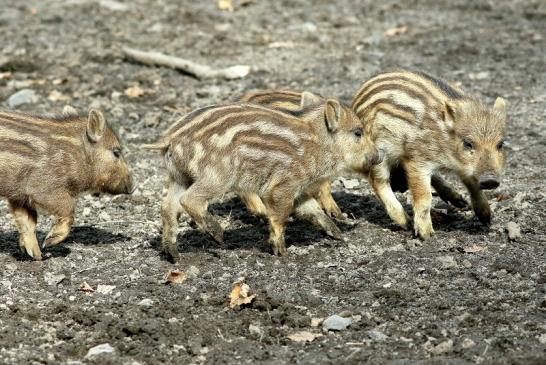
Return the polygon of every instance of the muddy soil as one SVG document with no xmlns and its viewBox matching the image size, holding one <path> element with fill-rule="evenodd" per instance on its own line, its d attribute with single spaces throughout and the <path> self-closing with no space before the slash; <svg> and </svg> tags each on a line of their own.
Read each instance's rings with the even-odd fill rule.
<svg viewBox="0 0 546 365">
<path fill-rule="evenodd" d="M 74 230 L 65 244 L 46 251 L 44 262 L 31 262 L 18 252 L 17 233 L 4 201 L 0 205 L 0 364 L 236 364 L 241 363 L 371 364 L 546 364 L 546 193 L 544 186 L 546 143 L 546 3 L 540 0 L 512 1 L 433 0 L 413 1 L 275 1 L 255 0 L 244 6 L 236 0 L 234 13 L 217 10 L 216 1 L 139 0 L 116 4 L 109 1 L 76 0 L 0 0 L 0 103 L 7 108 L 9 97 L 20 89 L 34 89 L 37 99 L 17 109 L 35 112 L 59 112 L 67 102 L 84 111 L 91 106 L 102 108 L 125 142 L 140 188 L 131 196 L 81 197 Z M 154 139 L 184 112 L 203 105 L 227 101 L 248 90 L 271 88 L 305 89 L 350 100 L 361 83 L 373 74 L 399 66 L 420 69 L 458 83 L 490 104 L 498 94 L 509 100 L 509 156 L 505 179 L 497 191 L 488 192 L 494 211 L 493 224 L 485 229 L 470 213 L 455 209 L 434 198 L 435 238 L 423 243 L 392 224 L 365 181 L 350 189 L 336 182 L 334 195 L 350 219 L 341 225 L 346 241 L 331 241 L 302 221 L 291 222 L 287 232 L 288 258 L 273 257 L 266 242 L 267 224 L 249 214 L 239 200 L 231 195 L 211 207 L 227 228 L 225 244 L 220 247 L 182 218 L 178 241 L 183 260 L 175 267 L 159 253 L 159 209 L 164 177 L 161 158 L 139 146 Z M 174 70 L 144 66 L 123 58 L 122 46 L 161 51 L 217 67 L 244 64 L 253 66 L 251 74 L 241 80 L 199 80 Z M 240 276 L 258 296 L 251 305 L 237 309 L 228 308 L 228 292 Z M 325 332 L 316 320 L 335 314 L 350 317 L 353 323 L 341 332 Z M 165 274 L 176 267 L 188 274 L 183 284 L 165 285 Z M 286 337 L 300 330 L 322 335 L 307 343 L 293 341 Z M 522 237 L 510 242 L 505 229 L 510 220 L 520 225 Z M 87 355 L 90 348 L 107 343 L 112 348 L 98 355 Z M 137 98 L 128 97 L 124 91 L 137 85 L 145 92 Z M 52 221 L 41 217 L 39 239 L 43 239 Z M 84 281 L 99 292 L 78 291 Z M 400 34 L 388 36 L 384 32 L 398 26 Z"/>
</svg>

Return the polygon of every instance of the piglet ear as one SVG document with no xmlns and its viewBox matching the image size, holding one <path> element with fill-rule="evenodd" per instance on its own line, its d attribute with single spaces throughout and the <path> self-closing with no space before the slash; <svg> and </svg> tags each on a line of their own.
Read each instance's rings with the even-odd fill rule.
<svg viewBox="0 0 546 365">
<path fill-rule="evenodd" d="M 338 130 L 342 115 L 343 112 L 342 107 L 339 101 L 334 99 L 328 99 L 325 104 L 324 112 L 326 124 L 329 132 L 335 132 Z"/>
<path fill-rule="evenodd" d="M 88 140 L 93 143 L 98 142 L 102 138 L 106 125 L 105 119 L 103 115 L 99 110 L 95 109 L 90 109 L 88 116 L 87 129 L 86 131 Z"/>
<path fill-rule="evenodd" d="M 443 113 L 443 118 L 445 123 L 448 128 L 449 129 L 453 129 L 459 113 L 460 113 L 459 107 L 458 106 L 455 102 L 451 101 L 445 101 Z"/>
<path fill-rule="evenodd" d="M 306 91 L 304 91 L 301 96 L 301 98 L 300 107 L 303 108 L 308 107 L 314 105 L 320 104 L 323 102 L 323 98 L 320 96 L 316 94 Z"/>
<path fill-rule="evenodd" d="M 497 98 L 494 103 L 493 109 L 498 112 L 501 116 L 505 118 L 506 116 L 507 103 L 506 103 L 505 99 L 501 97 L 497 97 Z"/>
</svg>

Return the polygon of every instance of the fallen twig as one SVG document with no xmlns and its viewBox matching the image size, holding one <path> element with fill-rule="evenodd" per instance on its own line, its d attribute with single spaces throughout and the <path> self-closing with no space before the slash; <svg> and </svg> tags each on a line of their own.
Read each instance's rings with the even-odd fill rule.
<svg viewBox="0 0 546 365">
<path fill-rule="evenodd" d="M 138 62 L 148 65 L 157 65 L 181 70 L 200 79 L 215 78 L 236 79 L 244 77 L 250 72 L 250 66 L 244 65 L 238 65 L 221 69 L 214 69 L 206 65 L 202 65 L 188 60 L 168 55 L 158 52 L 147 52 L 130 48 L 122 48 L 126 56 Z"/>
</svg>

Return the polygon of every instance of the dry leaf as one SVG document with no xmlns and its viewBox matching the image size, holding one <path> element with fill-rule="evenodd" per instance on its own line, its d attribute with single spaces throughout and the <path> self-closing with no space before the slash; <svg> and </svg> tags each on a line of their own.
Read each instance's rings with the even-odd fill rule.
<svg viewBox="0 0 546 365">
<path fill-rule="evenodd" d="M 498 202 L 506 200 L 510 198 L 510 196 L 506 194 L 502 193 L 498 193 L 496 196 L 496 199 Z"/>
<path fill-rule="evenodd" d="M 79 287 L 78 289 L 79 291 L 88 292 L 92 292 L 96 291 L 86 282 L 83 282 Z"/>
<path fill-rule="evenodd" d="M 187 277 L 186 273 L 177 269 L 173 270 L 170 270 L 167 274 L 165 279 L 167 284 L 180 284 L 186 281 Z"/>
<path fill-rule="evenodd" d="M 473 253 L 482 252 L 486 250 L 486 246 L 476 244 L 469 247 L 465 247 L 464 250 L 465 253 Z"/>
<path fill-rule="evenodd" d="M 144 96 L 145 91 L 137 85 L 136 85 L 126 89 L 124 92 L 127 97 L 132 98 L 137 98 L 142 96 L 143 94 Z"/>
<path fill-rule="evenodd" d="M 68 101 L 71 99 L 69 96 L 65 95 L 60 92 L 56 90 L 54 90 L 48 95 L 48 99 L 54 102 L 61 101 L 63 102 Z"/>
<path fill-rule="evenodd" d="M 234 10 L 234 8 L 232 0 L 218 0 L 218 1 L 217 5 L 220 10 L 224 11 L 228 11 L 233 12 Z"/>
<path fill-rule="evenodd" d="M 239 278 L 234 284 L 233 288 L 229 296 L 230 298 L 230 305 L 229 303 L 230 308 L 234 308 L 241 305 L 248 304 L 252 302 L 256 296 L 256 294 L 249 295 L 250 287 L 244 282 L 245 278 Z"/>
<path fill-rule="evenodd" d="M 112 291 L 117 287 L 113 285 L 105 285 L 99 284 L 97 287 L 96 291 L 99 293 L 107 295 L 112 293 Z"/>
<path fill-rule="evenodd" d="M 322 336 L 322 334 L 317 333 L 313 333 L 306 331 L 301 331 L 288 335 L 287 338 L 295 342 L 311 342 L 315 339 Z"/>
<path fill-rule="evenodd" d="M 387 30 L 384 33 L 385 36 L 390 37 L 400 35 L 406 33 L 408 29 L 407 26 L 402 26 L 398 27 L 394 27 Z"/>
</svg>

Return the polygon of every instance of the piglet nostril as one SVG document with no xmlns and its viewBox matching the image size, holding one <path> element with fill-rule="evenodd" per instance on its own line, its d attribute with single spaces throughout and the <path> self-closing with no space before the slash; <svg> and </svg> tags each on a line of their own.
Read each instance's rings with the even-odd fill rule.
<svg viewBox="0 0 546 365">
<path fill-rule="evenodd" d="M 480 177 L 479 182 L 480 188 L 484 190 L 489 190 L 496 189 L 500 184 L 500 182 L 498 176 L 490 174 L 488 174 Z"/>
</svg>

